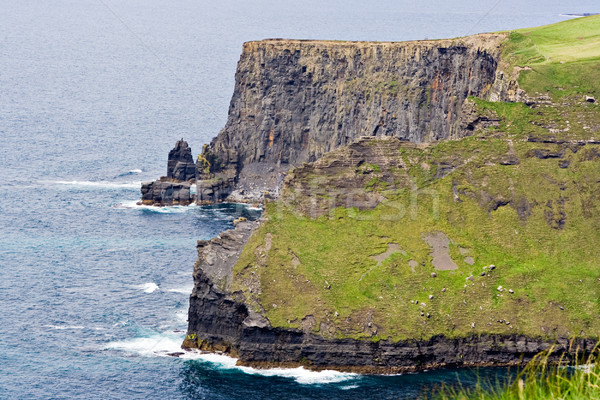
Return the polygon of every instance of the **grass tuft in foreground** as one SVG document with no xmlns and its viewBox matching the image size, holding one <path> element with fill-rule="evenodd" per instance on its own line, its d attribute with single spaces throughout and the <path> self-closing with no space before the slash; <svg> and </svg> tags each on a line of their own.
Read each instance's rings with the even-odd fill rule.
<svg viewBox="0 0 600 400">
<path fill-rule="evenodd" d="M 481 382 L 473 389 L 444 387 L 432 397 L 441 400 L 469 400 L 473 399 L 490 400 L 511 400 L 515 399 L 524 400 L 543 399 L 580 400 L 600 399 L 600 359 L 597 350 L 586 357 L 582 357 L 573 365 L 566 360 L 555 365 L 548 362 L 552 349 L 539 354 L 513 379 L 504 385 Z"/>
</svg>

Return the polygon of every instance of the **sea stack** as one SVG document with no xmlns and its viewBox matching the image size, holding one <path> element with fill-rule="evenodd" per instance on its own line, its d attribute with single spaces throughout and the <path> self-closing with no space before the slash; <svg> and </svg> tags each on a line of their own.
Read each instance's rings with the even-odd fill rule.
<svg viewBox="0 0 600 400">
<path fill-rule="evenodd" d="M 182 139 L 176 142 L 175 146 L 169 153 L 167 165 L 167 176 L 164 176 L 155 181 L 142 183 L 141 190 L 142 198 L 138 204 L 159 206 L 188 205 L 192 203 L 195 197 L 191 192 L 191 186 L 194 182 L 196 178 L 196 168 L 190 148 L 187 142 Z"/>
</svg>

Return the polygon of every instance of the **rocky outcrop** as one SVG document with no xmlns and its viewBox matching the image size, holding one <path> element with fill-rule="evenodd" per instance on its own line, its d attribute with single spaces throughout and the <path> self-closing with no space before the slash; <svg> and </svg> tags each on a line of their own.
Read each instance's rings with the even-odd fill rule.
<svg viewBox="0 0 600 400">
<path fill-rule="evenodd" d="M 317 160 L 324 154 L 361 136 L 387 136 L 418 143 L 465 136 L 473 132 L 473 123 L 463 122 L 464 104 L 469 96 L 488 97 L 498 75 L 498 59 L 504 34 L 486 34 L 461 39 L 396 43 L 272 40 L 245 43 L 236 74 L 236 83 L 226 126 L 203 152 L 198 166 L 200 202 L 220 201 L 228 197 L 260 199 L 265 191 L 277 192 L 283 180 L 283 175 L 290 167 Z M 509 92 L 504 83 L 496 85 L 495 98 L 499 98 Z"/>
<path fill-rule="evenodd" d="M 167 179 L 174 181 L 195 181 L 196 177 L 196 165 L 193 159 L 191 148 L 189 147 L 187 142 L 182 139 L 177 141 L 175 147 L 169 152 L 167 170 Z"/>
<path fill-rule="evenodd" d="M 196 178 L 196 165 L 193 160 L 191 150 L 187 142 L 182 139 L 177 141 L 175 147 L 169 152 L 167 166 L 167 176 L 164 176 L 155 181 L 142 183 L 141 188 L 141 200 L 138 204 L 159 206 L 188 205 L 195 201 L 195 197 L 192 192 L 192 185 Z"/>
<path fill-rule="evenodd" d="M 141 191 L 142 197 L 141 204 L 148 205 L 162 206 L 181 205 L 189 205 L 194 201 L 194 197 L 191 193 L 191 184 L 188 182 L 174 182 L 166 180 L 164 178 L 151 182 L 142 183 Z"/>
<path fill-rule="evenodd" d="M 234 352 L 230 344 L 237 342 L 242 332 L 243 327 L 247 325 L 258 326 L 265 326 L 265 321 L 261 316 L 248 310 L 247 306 L 240 300 L 235 300 L 229 289 L 232 279 L 234 266 L 243 248 L 253 231 L 259 224 L 255 221 L 236 221 L 235 229 L 224 231 L 219 236 L 208 241 L 199 240 L 197 244 L 198 259 L 194 267 L 194 289 L 190 297 L 189 326 L 184 348 L 205 348 L 209 343 L 211 349 Z"/>
<path fill-rule="evenodd" d="M 386 198 L 381 191 L 411 186 L 410 178 L 406 172 L 408 167 L 402 156 L 401 150 L 406 148 L 415 149 L 418 145 L 392 137 L 361 137 L 352 143 L 327 154 L 318 160 L 295 168 L 286 175 L 280 198 L 283 204 L 290 206 L 301 214 L 315 218 L 339 207 L 351 208 L 355 207 L 360 210 L 373 209 Z"/>
</svg>

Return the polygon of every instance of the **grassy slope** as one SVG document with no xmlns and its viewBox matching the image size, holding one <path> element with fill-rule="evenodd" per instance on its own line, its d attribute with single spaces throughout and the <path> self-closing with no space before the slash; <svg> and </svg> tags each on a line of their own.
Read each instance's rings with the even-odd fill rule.
<svg viewBox="0 0 600 400">
<path fill-rule="evenodd" d="M 389 200 L 371 212 L 337 208 L 332 215 L 315 219 L 299 216 L 279 204 L 267 204 L 267 222 L 254 234 L 236 265 L 233 290 L 243 290 L 259 310 L 262 306 L 273 326 L 301 327 L 304 316 L 312 315 L 316 322 L 310 328 L 326 336 L 382 339 L 426 338 L 436 334 L 462 336 L 474 333 L 521 333 L 533 336 L 574 335 L 597 336 L 600 331 L 600 218 L 600 188 L 598 182 L 600 160 L 593 158 L 593 144 L 576 151 L 566 150 L 565 158 L 572 162 L 569 168 L 560 168 L 557 159 L 539 160 L 530 151 L 543 148 L 559 152 L 559 145 L 532 143 L 520 140 L 528 136 L 586 139 L 593 136 L 600 125 L 598 105 L 582 102 L 582 94 L 599 95 L 600 17 L 591 17 L 513 33 L 503 55 L 514 65 L 530 66 L 533 70 L 522 72 L 520 84 L 529 94 L 548 93 L 554 104 L 548 107 L 530 108 L 522 104 L 493 103 L 477 100 L 479 107 L 499 114 L 501 125 L 477 137 L 435 144 L 424 150 L 405 148 L 399 155 L 409 167 L 397 174 L 408 174 L 421 190 L 415 212 L 410 191 L 402 188 L 384 193 Z M 423 240 L 424 233 L 442 230 L 451 240 L 450 253 L 460 268 L 454 271 L 438 271 L 434 279 L 429 246 Z M 443 179 L 434 179 L 437 164 L 449 157 L 462 159 L 465 163 Z M 385 252 L 389 243 L 398 243 L 407 254 L 394 253 L 380 265 L 370 257 Z M 501 165 L 499 161 L 509 153 L 509 142 L 521 164 Z M 490 210 L 489 198 L 511 201 L 509 205 Z M 516 212 L 517 204 L 534 205 L 525 219 Z M 496 264 L 496 270 L 484 277 L 479 275 L 488 264 Z M 476 260 L 473 267 L 465 262 L 460 247 Z M 566 216 L 564 229 L 555 229 L 563 211 Z M 260 276 L 260 291 L 248 289 Z M 497 291 L 498 285 L 515 290 L 515 294 Z M 408 265 L 409 259 L 419 262 L 413 273 Z M 438 199 L 439 213 L 434 212 L 433 198 Z"/>
<path fill-rule="evenodd" d="M 510 34 L 510 39 L 504 48 L 503 57 L 507 60 L 511 67 L 516 66 L 528 68 L 520 72 L 519 79 L 520 86 L 530 97 L 545 95 L 552 99 L 552 105 L 544 105 L 531 109 L 523 104 L 495 103 L 479 101 L 480 106 L 495 111 L 504 120 L 500 130 L 517 138 L 530 135 L 543 136 L 557 136 L 555 132 L 548 132 L 548 128 L 561 131 L 558 136 L 568 139 L 586 139 L 598 134 L 600 127 L 600 117 L 597 107 L 591 107 L 582 101 L 587 94 L 600 100 L 600 15 L 583 18 L 579 18 L 552 25 L 516 31 Z"/>
</svg>

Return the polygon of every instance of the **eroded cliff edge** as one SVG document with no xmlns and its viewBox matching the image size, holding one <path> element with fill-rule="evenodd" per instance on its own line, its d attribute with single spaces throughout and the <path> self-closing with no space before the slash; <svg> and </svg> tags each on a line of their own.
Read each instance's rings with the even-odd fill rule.
<svg viewBox="0 0 600 400">
<path fill-rule="evenodd" d="M 389 136 L 417 143 L 468 136 L 473 131 L 472 105 L 465 102 L 469 96 L 499 99 L 514 96 L 515 84 L 498 69 L 501 42 L 506 38 L 506 34 L 483 34 L 460 39 L 393 43 L 285 40 L 281 39 L 245 43 L 235 77 L 235 89 L 231 102 L 226 126 L 204 150 L 198 160 L 198 203 L 209 203 L 232 199 L 261 199 L 264 191 L 277 192 L 289 167 L 316 160 L 324 154 L 361 136 Z"/>
</svg>

